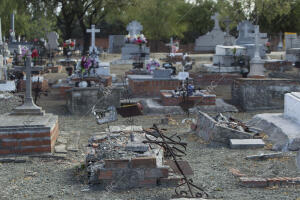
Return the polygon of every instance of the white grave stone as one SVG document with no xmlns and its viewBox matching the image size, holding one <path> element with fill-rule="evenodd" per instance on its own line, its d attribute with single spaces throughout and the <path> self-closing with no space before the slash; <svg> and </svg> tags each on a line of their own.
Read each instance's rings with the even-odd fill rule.
<svg viewBox="0 0 300 200">
<path fill-rule="evenodd" d="M 51 32 L 47 34 L 48 43 L 47 44 L 47 48 L 53 50 L 58 48 L 59 44 L 58 42 L 59 36 L 56 32 Z"/>
</svg>

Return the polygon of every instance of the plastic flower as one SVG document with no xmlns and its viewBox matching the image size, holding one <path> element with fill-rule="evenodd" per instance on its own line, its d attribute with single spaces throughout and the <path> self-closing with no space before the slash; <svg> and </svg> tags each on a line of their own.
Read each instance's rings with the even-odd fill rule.
<svg viewBox="0 0 300 200">
<path fill-rule="evenodd" d="M 37 58 L 39 56 L 37 48 L 36 50 L 35 48 L 32 52 L 31 57 L 33 58 Z"/>
</svg>

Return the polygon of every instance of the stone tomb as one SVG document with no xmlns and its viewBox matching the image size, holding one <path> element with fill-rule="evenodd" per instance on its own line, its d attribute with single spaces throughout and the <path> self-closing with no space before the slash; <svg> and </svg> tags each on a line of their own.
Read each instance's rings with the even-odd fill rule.
<svg viewBox="0 0 300 200">
<path fill-rule="evenodd" d="M 159 69 L 161 70 L 154 70 L 154 71 L 153 75 L 128 75 L 128 80 L 129 88 L 134 96 L 141 96 L 156 97 L 160 96 L 160 91 L 163 90 L 174 90 L 180 87 L 181 81 L 177 78 L 179 77 L 171 76 L 171 70 Z"/>
<path fill-rule="evenodd" d="M 217 13 L 211 18 L 214 20 L 215 24 L 213 30 L 204 35 L 199 37 L 195 42 L 195 51 L 208 52 L 213 52 L 215 49 L 216 45 L 223 44 L 225 40 L 225 33 L 220 29 L 219 22 L 219 14 Z M 233 41 L 235 37 L 231 37 L 231 41 Z"/>
<path fill-rule="evenodd" d="M 122 89 L 117 87 L 113 87 L 111 90 L 111 94 L 105 98 L 103 96 L 103 93 L 101 93 L 99 87 L 93 87 L 81 88 L 75 87 L 70 89 L 66 90 L 66 102 L 68 110 L 71 114 L 81 115 L 85 115 L 90 113 L 93 106 L 97 106 L 94 108 L 98 108 L 100 107 L 101 109 L 105 108 L 109 106 L 113 106 L 117 108 L 120 107 L 120 101 L 121 91 Z M 103 100 L 99 100 L 102 99 L 103 98 Z"/>
<path fill-rule="evenodd" d="M 179 176 L 177 172 L 167 161 L 164 156 L 164 150 L 157 145 L 151 143 L 151 148 L 142 141 L 146 141 L 146 133 L 142 130 L 135 130 L 134 126 L 130 126 L 123 131 L 114 131 L 111 126 L 105 135 L 96 135 L 89 139 L 89 146 L 87 150 L 86 162 L 88 175 L 89 184 L 97 184 L 100 188 L 123 189 L 128 189 L 144 187 L 167 186 L 177 186 L 181 176 Z M 147 135 L 150 139 L 155 137 Z M 115 129 L 120 130 L 120 126 Z"/>
<path fill-rule="evenodd" d="M 280 109 L 284 108 L 284 94 L 287 92 L 300 91 L 300 81 L 296 80 L 285 79 L 271 78 L 263 78 L 265 79 L 257 78 L 239 78 L 234 81 L 232 87 L 232 103 L 237 106 L 239 106 L 242 110 L 247 111 L 265 110 Z"/>
<path fill-rule="evenodd" d="M 239 57 L 245 57 L 246 55 L 246 48 L 242 46 L 231 46 L 217 45 L 216 48 L 216 53 L 213 57 L 213 64 L 205 64 L 203 65 L 206 71 L 209 72 L 230 73 L 239 73 L 241 70 L 238 61 Z"/>
<path fill-rule="evenodd" d="M 25 69 L 27 77 L 26 82 L 26 90 L 25 95 L 24 104 L 16 108 L 10 113 L 5 114 L 0 116 L 0 155 L 17 155 L 28 154 L 45 153 L 49 153 L 53 152 L 55 143 L 59 133 L 58 116 L 50 114 L 46 114 L 41 108 L 37 106 L 33 103 L 31 85 L 31 73 L 32 69 L 31 64 L 31 57 L 27 57 Z"/>
<path fill-rule="evenodd" d="M 261 129 L 269 136 L 268 139 L 273 145 L 273 150 L 284 151 L 288 150 L 295 151 L 300 150 L 300 119 L 299 115 L 300 101 L 300 92 L 293 92 L 285 94 L 284 103 L 284 113 L 266 113 L 255 115 L 247 124 L 252 125 L 250 126 L 255 126 Z"/>
</svg>

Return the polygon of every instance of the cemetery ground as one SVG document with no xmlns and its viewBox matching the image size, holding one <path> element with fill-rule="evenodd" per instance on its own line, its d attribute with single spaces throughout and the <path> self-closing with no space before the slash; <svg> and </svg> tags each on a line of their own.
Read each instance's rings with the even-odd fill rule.
<svg viewBox="0 0 300 200">
<path fill-rule="evenodd" d="M 0 163 L 0 174 L 1 178 L 0 187 L 0 199 L 84 199 L 88 200 L 92 199 L 147 200 L 169 200 L 174 193 L 174 187 L 159 187 L 118 191 L 101 190 L 95 186 L 87 185 L 84 162 L 88 140 L 94 134 L 104 134 L 107 125 L 97 125 L 95 118 L 88 112 L 82 116 L 69 115 L 65 106 L 65 100 L 58 98 L 58 91 L 52 89 L 48 96 L 42 96 L 38 103 L 47 113 L 53 113 L 59 116 L 60 135 L 58 142 L 78 143 L 73 139 L 79 135 L 78 150 L 68 151 L 64 154 L 57 154 L 53 156 L 21 157 L 16 159 L 21 163 Z M 240 200 L 255 199 L 300 199 L 299 186 L 277 186 L 266 188 L 250 188 L 241 186 L 230 170 L 235 169 L 251 177 L 299 177 L 300 173 L 297 169 L 295 162 L 295 153 L 287 152 L 284 157 L 260 161 L 246 160 L 246 156 L 270 152 L 268 145 L 265 149 L 247 150 L 234 150 L 222 145 L 205 143 L 191 131 L 188 123 L 181 123 L 187 116 L 183 115 L 171 116 L 172 120 L 166 125 L 160 124 L 161 119 L 166 116 L 161 115 L 149 116 L 146 115 L 135 117 L 135 125 L 143 126 L 143 128 L 149 128 L 155 123 L 164 128 L 168 129 L 167 134 L 170 135 L 176 132 L 182 137 L 183 141 L 188 143 L 187 154 L 183 159 L 188 161 L 194 172 L 193 179 L 195 184 L 204 187 L 212 199 Z M 233 117 L 246 121 L 256 114 L 271 111 L 261 111 L 245 113 L 232 113 Z M 132 66 L 112 65 L 111 71 L 119 76 L 129 70 Z M 228 88 L 216 87 L 217 96 L 228 99 Z M 64 74 L 47 74 L 50 83 L 65 76 Z M 119 116 L 119 120 L 108 125 L 128 125 L 125 119 Z M 111 57 L 107 57 L 103 60 L 113 60 L 120 55 L 115 55 Z M 274 110 L 270 112 L 282 112 L 282 110 Z M 194 118 L 197 116 L 188 116 Z M 154 55 L 160 57 L 162 55 Z"/>
</svg>

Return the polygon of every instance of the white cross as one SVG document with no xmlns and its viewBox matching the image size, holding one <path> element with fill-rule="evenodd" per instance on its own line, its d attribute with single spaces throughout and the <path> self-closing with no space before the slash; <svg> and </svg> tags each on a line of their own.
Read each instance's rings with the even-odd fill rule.
<svg viewBox="0 0 300 200">
<path fill-rule="evenodd" d="M 95 43 L 95 34 L 100 32 L 100 29 L 95 29 L 95 25 L 93 25 L 92 24 L 91 29 L 87 29 L 87 33 L 91 33 L 91 45 L 92 49 L 95 49 L 96 48 Z"/>
</svg>

